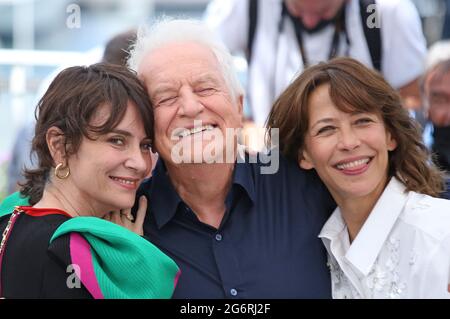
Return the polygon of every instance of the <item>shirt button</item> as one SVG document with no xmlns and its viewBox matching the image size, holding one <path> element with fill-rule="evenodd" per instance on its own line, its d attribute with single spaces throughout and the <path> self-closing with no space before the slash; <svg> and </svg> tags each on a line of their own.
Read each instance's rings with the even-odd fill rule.
<svg viewBox="0 0 450 319">
<path fill-rule="evenodd" d="M 237 290 L 233 288 L 233 289 L 230 290 L 230 294 L 233 296 L 237 296 Z"/>
<path fill-rule="evenodd" d="M 216 233 L 215 238 L 217 241 L 221 241 L 222 239 L 222 235 L 221 234 L 217 234 Z"/>
</svg>

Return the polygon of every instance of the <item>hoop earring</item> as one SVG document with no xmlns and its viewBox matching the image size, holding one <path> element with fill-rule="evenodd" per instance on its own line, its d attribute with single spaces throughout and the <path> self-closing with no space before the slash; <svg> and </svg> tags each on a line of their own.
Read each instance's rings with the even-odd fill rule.
<svg viewBox="0 0 450 319">
<path fill-rule="evenodd" d="M 63 165 L 63 163 L 60 163 L 56 166 L 54 174 L 57 178 L 62 179 L 66 179 L 70 174 L 70 168 L 68 166 L 64 168 Z M 63 169 L 67 169 L 67 172 L 63 175 L 59 174 L 61 173 L 60 170 L 65 170 Z"/>
</svg>

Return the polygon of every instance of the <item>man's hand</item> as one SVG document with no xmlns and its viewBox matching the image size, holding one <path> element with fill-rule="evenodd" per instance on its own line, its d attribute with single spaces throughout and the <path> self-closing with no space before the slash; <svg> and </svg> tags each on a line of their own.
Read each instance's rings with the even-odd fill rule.
<svg viewBox="0 0 450 319">
<path fill-rule="evenodd" d="M 104 219 L 110 221 L 126 228 L 141 236 L 143 235 L 143 225 L 145 218 L 147 207 L 147 200 L 145 196 L 141 196 L 139 199 L 139 204 L 138 209 L 136 215 L 136 220 L 133 222 L 134 219 L 131 213 L 131 208 L 118 211 L 111 212 L 105 215 Z"/>
</svg>

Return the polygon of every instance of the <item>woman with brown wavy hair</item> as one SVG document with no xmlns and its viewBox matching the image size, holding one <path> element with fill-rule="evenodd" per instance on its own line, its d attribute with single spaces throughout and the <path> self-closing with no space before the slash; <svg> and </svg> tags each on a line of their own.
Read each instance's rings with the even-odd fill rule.
<svg viewBox="0 0 450 319">
<path fill-rule="evenodd" d="M 400 98 L 380 75 L 349 58 L 339 58 L 326 63 L 321 63 L 306 70 L 282 93 L 275 103 L 268 120 L 268 129 L 279 128 L 279 150 L 298 163 L 302 169 L 314 169 L 330 191 L 338 206 L 319 234 L 328 250 L 334 298 L 450 298 L 449 288 L 450 270 L 450 201 L 436 198 L 443 190 L 443 175 L 431 162 L 426 148 L 422 142 L 419 128 L 401 104 Z"/>
</svg>

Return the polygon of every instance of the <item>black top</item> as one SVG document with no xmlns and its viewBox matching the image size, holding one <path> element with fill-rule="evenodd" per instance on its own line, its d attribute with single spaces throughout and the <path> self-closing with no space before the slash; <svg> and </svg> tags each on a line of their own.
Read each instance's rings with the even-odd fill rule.
<svg viewBox="0 0 450 319">
<path fill-rule="evenodd" d="M 173 296 L 175 298 L 331 298 L 331 284 L 325 249 L 318 235 L 324 223 L 336 206 L 325 187 L 314 172 L 301 170 L 296 163 L 292 163 L 280 157 L 279 170 L 274 174 L 261 174 L 261 164 L 239 163 L 235 165 L 232 185 L 226 199 L 227 210 L 219 229 L 200 222 L 190 208 L 184 203 L 176 192 L 168 176 L 163 161 L 159 161 L 153 173 L 153 177 L 142 184 L 137 196 L 144 193 L 149 199 L 149 209 L 144 225 L 144 234 L 153 243 L 175 260 L 181 270 L 181 275 Z"/>
<path fill-rule="evenodd" d="M 58 227 L 70 217 L 54 214 L 38 217 L 30 216 L 23 213 L 18 216 L 6 245 L 1 272 L 2 297 L 11 298 L 93 298 L 82 284 L 72 280 L 74 276 L 74 269 L 69 267 L 70 262 L 69 235 L 64 235 L 57 238 L 49 245 L 50 239 Z M 0 217 L 0 235 L 6 227 L 11 215 Z"/>
</svg>

